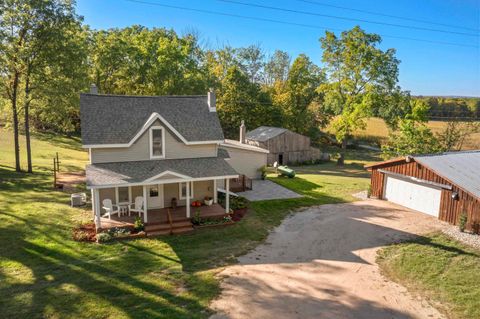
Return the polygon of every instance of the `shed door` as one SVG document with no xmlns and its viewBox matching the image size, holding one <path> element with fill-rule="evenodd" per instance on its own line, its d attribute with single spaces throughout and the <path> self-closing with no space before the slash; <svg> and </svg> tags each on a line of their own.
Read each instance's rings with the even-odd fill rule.
<svg viewBox="0 0 480 319">
<path fill-rule="evenodd" d="M 404 180 L 399 178 L 386 175 L 384 197 L 384 199 L 417 211 L 437 217 L 439 216 L 441 197 L 441 189 L 428 185 L 412 182 L 414 181 Z"/>
</svg>

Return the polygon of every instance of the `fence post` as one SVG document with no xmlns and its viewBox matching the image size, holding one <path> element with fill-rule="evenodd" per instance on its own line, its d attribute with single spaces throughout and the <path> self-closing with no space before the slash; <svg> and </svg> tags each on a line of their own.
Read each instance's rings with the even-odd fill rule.
<svg viewBox="0 0 480 319">
<path fill-rule="evenodd" d="M 54 157 L 53 160 L 53 164 L 54 180 L 53 186 L 55 189 L 57 184 L 56 181 L 56 161 Z"/>
</svg>

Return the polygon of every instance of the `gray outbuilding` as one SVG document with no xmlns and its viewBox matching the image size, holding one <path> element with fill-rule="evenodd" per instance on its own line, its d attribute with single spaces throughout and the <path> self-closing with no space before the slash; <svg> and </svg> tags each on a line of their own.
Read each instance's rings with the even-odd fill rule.
<svg viewBox="0 0 480 319">
<path fill-rule="evenodd" d="M 323 153 L 317 148 L 311 146 L 311 141 L 309 137 L 299 134 L 284 128 L 264 126 L 261 126 L 247 133 L 246 132 L 245 141 L 246 144 L 262 148 L 269 151 L 267 158 L 268 165 L 272 165 L 276 162 L 280 165 L 293 164 L 297 164 L 322 160 L 329 160 L 329 154 Z"/>
</svg>

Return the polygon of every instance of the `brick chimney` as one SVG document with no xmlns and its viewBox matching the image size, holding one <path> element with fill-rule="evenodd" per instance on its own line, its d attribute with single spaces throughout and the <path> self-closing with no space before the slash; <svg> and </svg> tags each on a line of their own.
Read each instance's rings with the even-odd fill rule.
<svg viewBox="0 0 480 319">
<path fill-rule="evenodd" d="M 208 103 L 209 111 L 212 112 L 216 112 L 216 96 L 214 90 L 211 88 L 208 93 Z"/>
<path fill-rule="evenodd" d="M 246 142 L 246 127 L 244 123 L 244 120 L 241 121 L 240 130 L 240 137 L 239 139 L 240 143 L 245 144 Z"/>
<path fill-rule="evenodd" d="M 90 94 L 98 94 L 98 89 L 96 85 L 95 84 L 91 84 L 90 89 Z"/>
</svg>

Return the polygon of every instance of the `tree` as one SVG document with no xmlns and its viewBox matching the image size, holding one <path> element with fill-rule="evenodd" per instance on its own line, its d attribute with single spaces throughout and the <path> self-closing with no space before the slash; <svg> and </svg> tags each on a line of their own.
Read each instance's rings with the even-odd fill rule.
<svg viewBox="0 0 480 319">
<path fill-rule="evenodd" d="M 241 68 L 249 78 L 250 82 L 260 82 L 261 78 L 263 77 L 262 72 L 265 63 L 264 62 L 265 55 L 259 45 L 250 45 L 249 47 L 243 48 L 238 49 L 238 55 L 239 63 Z"/>
<path fill-rule="evenodd" d="M 243 119 L 247 127 L 256 127 L 262 125 L 271 125 L 276 123 L 268 122 L 277 118 L 278 112 L 273 106 L 268 94 L 261 90 L 260 86 L 256 83 L 250 82 L 248 76 L 241 71 L 238 66 L 231 66 L 228 70 L 226 75 L 221 82 L 219 93 L 217 101 L 219 115 L 225 135 L 230 138 L 236 138 L 238 135 L 238 127 Z"/>
<path fill-rule="evenodd" d="M 0 63 L 3 88 L 3 92 L 10 103 L 12 111 L 12 117 L 14 136 L 15 170 L 21 172 L 20 159 L 19 136 L 18 102 L 20 79 L 23 71 L 21 63 L 21 57 L 22 51 L 29 27 L 28 18 L 28 12 L 29 6 L 20 1 L 11 0 L 0 3 L 0 34 L 1 38 L 0 47 Z"/>
<path fill-rule="evenodd" d="M 199 48 L 197 38 L 191 34 L 180 37 L 175 31 L 158 28 L 149 29 L 141 26 L 134 26 L 122 29 L 114 29 L 94 32 L 92 39 L 93 44 L 91 55 L 93 80 L 101 92 L 112 94 L 137 94 L 142 95 L 205 94 L 208 88 L 207 83 L 206 69 L 201 63 L 204 59 L 204 52 Z"/>
<path fill-rule="evenodd" d="M 393 157 L 417 154 L 426 154 L 437 153 L 443 151 L 441 144 L 437 138 L 426 124 L 429 107 L 425 102 L 418 100 L 412 100 L 411 102 L 410 113 L 406 115 L 406 117 L 400 121 L 399 128 L 397 132 L 390 133 L 389 138 L 386 144 L 382 146 L 382 151 L 385 157 Z"/>
<path fill-rule="evenodd" d="M 324 62 L 328 81 L 319 86 L 318 90 L 323 96 L 323 109 L 334 117 L 332 125 L 338 141 L 342 142 L 342 148 L 346 148 L 347 139 L 351 136 L 352 132 L 365 127 L 365 119 L 373 115 L 376 110 L 383 108 L 387 104 L 395 103 L 395 99 L 390 98 L 394 93 L 400 91 L 397 86 L 398 78 L 398 67 L 399 61 L 395 56 L 395 49 L 390 49 L 383 51 L 376 46 L 382 41 L 379 35 L 366 33 L 358 26 L 350 30 L 342 32 L 341 36 L 337 37 L 334 33 L 327 31 L 325 37 L 319 39 L 323 50 L 322 61 Z"/>
<path fill-rule="evenodd" d="M 288 74 L 290 68 L 291 58 L 288 53 L 280 50 L 276 50 L 266 63 L 264 68 L 265 78 L 264 83 L 268 85 L 272 85 L 279 82 L 284 82 L 287 80 Z"/>
<path fill-rule="evenodd" d="M 437 138 L 440 144 L 443 151 L 459 151 L 461 150 L 466 139 L 473 134 L 480 132 L 480 122 L 469 122 L 449 121 L 443 131 L 437 134 Z"/>
<path fill-rule="evenodd" d="M 6 78 L 6 92 L 12 108 L 16 165 L 16 170 L 20 171 L 20 164 L 18 138 L 19 129 L 18 106 L 19 101 L 23 99 L 23 106 L 25 126 L 28 172 L 32 172 L 30 137 L 30 107 L 33 97 L 32 92 L 48 81 L 48 75 L 55 60 L 63 56 L 64 50 L 62 50 L 63 43 L 68 42 L 68 36 L 65 30 L 73 25 L 79 27 L 78 18 L 75 14 L 72 1 L 51 0 L 47 1 L 34 0 L 30 1 L 8 0 L 3 2 L 0 8 L 1 15 L 0 22 L 0 28 L 2 36 L 2 43 L 0 47 L 0 55 L 4 56 L 2 62 L 3 68 L 2 73 Z M 74 61 L 64 59 L 63 64 L 72 64 Z M 19 91 L 23 85 L 23 95 Z"/>
<path fill-rule="evenodd" d="M 274 99 L 277 104 L 281 105 L 284 115 L 284 126 L 300 134 L 309 134 L 314 130 L 318 130 L 318 123 L 312 120 L 316 119 L 311 112 L 312 106 L 319 103 L 318 99 L 319 95 L 316 89 L 324 80 L 324 75 L 321 69 L 316 65 L 305 55 L 301 54 L 295 60 L 289 70 L 286 82 L 281 86 L 280 91 Z"/>
<path fill-rule="evenodd" d="M 31 105 L 32 115 L 32 123 L 37 130 L 46 130 L 64 133 L 80 132 L 79 105 L 79 92 L 85 91 L 91 83 L 88 78 L 88 30 L 82 28 L 78 22 L 73 22 L 63 28 L 57 35 L 57 40 L 52 43 L 51 51 L 57 52 L 53 54 L 48 54 L 48 62 L 43 67 L 38 69 L 32 76 L 33 89 L 31 93 L 32 101 Z"/>
</svg>

